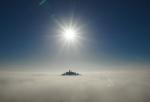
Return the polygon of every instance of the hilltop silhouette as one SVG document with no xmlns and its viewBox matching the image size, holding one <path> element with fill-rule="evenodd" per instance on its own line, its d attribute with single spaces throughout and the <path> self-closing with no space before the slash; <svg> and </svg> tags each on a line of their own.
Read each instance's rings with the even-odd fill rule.
<svg viewBox="0 0 150 102">
<path fill-rule="evenodd" d="M 73 72 L 70 70 L 69 71 L 62 74 L 62 76 L 77 76 L 81 74 L 74 72 Z"/>
</svg>

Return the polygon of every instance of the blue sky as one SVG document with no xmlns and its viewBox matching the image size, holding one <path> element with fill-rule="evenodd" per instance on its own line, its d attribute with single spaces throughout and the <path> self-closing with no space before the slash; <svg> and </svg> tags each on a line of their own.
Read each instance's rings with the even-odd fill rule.
<svg viewBox="0 0 150 102">
<path fill-rule="evenodd" d="M 128 63 L 150 63 L 150 18 L 150 2 L 147 0 L 83 0 L 21 0 L 8 0 L 6 1 L 2 0 L 0 3 L 0 53 L 0 58 L 1 64 L 16 63 L 23 63 L 34 62 L 39 58 L 41 62 L 47 60 L 51 63 L 57 65 L 57 61 L 60 59 L 65 59 L 67 55 L 67 57 L 71 63 L 78 63 L 78 62 L 98 64 L 123 63 L 127 64 Z M 54 38 L 55 32 L 59 28 L 54 20 L 63 21 L 67 21 L 73 16 L 75 22 L 79 22 L 79 26 L 83 26 L 85 27 L 81 30 L 85 33 L 82 35 L 86 40 L 81 42 L 82 45 L 79 50 L 80 54 L 73 53 L 76 57 L 71 57 L 70 52 L 68 55 L 64 54 L 59 58 L 57 52 L 60 48 L 61 44 L 57 44 L 57 39 Z"/>
</svg>

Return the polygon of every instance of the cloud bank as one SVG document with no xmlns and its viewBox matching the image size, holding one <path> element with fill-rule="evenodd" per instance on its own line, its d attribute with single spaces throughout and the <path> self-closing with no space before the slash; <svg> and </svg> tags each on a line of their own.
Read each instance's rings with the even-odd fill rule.
<svg viewBox="0 0 150 102">
<path fill-rule="evenodd" d="M 82 76 L 74 77 L 60 76 L 59 74 L 41 73 L 37 73 L 29 72 L 31 73 L 23 72 L 0 72 L 0 102 L 148 102 L 148 100 L 150 100 L 149 94 L 150 96 L 150 72 L 148 71 L 135 71 L 137 72 L 121 71 L 116 72 L 108 71 L 102 71 L 104 72 L 83 73 L 83 75 Z"/>
</svg>

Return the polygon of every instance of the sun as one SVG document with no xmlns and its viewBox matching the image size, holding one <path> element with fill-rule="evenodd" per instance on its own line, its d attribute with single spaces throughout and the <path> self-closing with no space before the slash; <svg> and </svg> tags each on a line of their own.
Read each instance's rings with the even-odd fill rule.
<svg viewBox="0 0 150 102">
<path fill-rule="evenodd" d="M 76 39 L 77 35 L 77 31 L 76 33 L 75 29 L 71 28 L 66 28 L 63 33 L 63 36 L 65 40 L 70 42 L 71 41 L 77 40 Z"/>
<path fill-rule="evenodd" d="M 73 20 L 66 22 L 64 21 L 61 22 L 63 23 L 57 22 L 58 28 L 57 30 L 56 28 L 56 37 L 57 37 L 59 42 L 61 43 L 59 44 L 63 46 L 61 47 L 70 48 L 74 48 L 72 49 L 76 48 L 75 49 L 81 45 L 80 43 L 82 43 L 83 37 L 82 38 L 83 33 L 82 28 L 84 27 L 80 24 L 77 23 L 79 22 L 73 22 Z"/>
</svg>

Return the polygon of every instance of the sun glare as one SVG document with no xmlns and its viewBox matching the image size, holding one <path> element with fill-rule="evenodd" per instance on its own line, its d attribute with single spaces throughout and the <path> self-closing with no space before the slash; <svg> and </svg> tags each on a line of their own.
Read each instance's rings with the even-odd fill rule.
<svg viewBox="0 0 150 102">
<path fill-rule="evenodd" d="M 81 41 L 83 38 L 82 36 L 83 32 L 81 32 L 81 30 L 82 26 L 76 22 L 73 22 L 72 20 L 68 22 L 61 22 L 63 23 L 57 22 L 59 29 L 58 28 L 56 32 L 57 32 L 56 36 L 60 42 L 60 43 L 62 46 L 63 47 L 67 48 L 71 48 L 75 49 L 80 46 Z"/>
<path fill-rule="evenodd" d="M 65 40 L 70 41 L 72 41 L 76 39 L 76 31 L 75 30 L 71 28 L 67 28 L 67 30 L 66 28 L 63 35 L 65 39 Z"/>
</svg>

